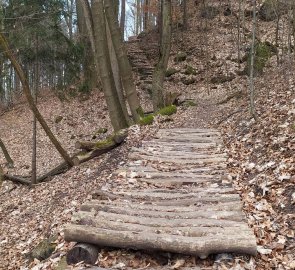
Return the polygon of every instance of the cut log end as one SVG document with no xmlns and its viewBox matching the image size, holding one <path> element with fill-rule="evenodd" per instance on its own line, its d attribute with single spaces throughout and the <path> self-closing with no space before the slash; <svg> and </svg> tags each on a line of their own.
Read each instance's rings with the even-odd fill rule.
<svg viewBox="0 0 295 270">
<path fill-rule="evenodd" d="M 67 264 L 71 265 L 72 264 L 76 264 L 80 262 L 84 261 L 84 263 L 92 265 L 95 264 L 98 258 L 99 249 L 97 246 L 89 244 L 84 243 L 80 243 L 76 245 L 67 253 L 66 261 L 67 259 Z"/>
</svg>

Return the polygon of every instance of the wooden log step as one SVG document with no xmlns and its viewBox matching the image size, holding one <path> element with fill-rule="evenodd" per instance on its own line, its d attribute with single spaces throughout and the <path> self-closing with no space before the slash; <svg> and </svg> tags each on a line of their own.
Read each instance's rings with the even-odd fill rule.
<svg viewBox="0 0 295 270">
<path fill-rule="evenodd" d="M 183 218 L 172 218 L 137 216 L 131 216 L 127 214 L 121 214 L 113 213 L 102 211 L 95 212 L 83 212 L 84 217 L 85 215 L 98 220 L 106 220 L 115 221 L 123 223 L 144 225 L 154 227 L 172 227 L 170 228 L 179 227 L 224 227 L 222 228 L 230 227 L 234 227 L 232 226 L 238 227 L 245 226 L 244 222 L 240 221 L 225 219 L 217 219 L 213 217 L 203 218 L 204 217 L 196 218 L 189 218 L 191 219 Z M 81 210 L 72 217 L 77 220 L 81 214 Z"/>
<path fill-rule="evenodd" d="M 174 130 L 168 129 L 161 129 L 158 131 L 159 133 L 164 132 L 169 132 L 175 134 L 175 133 L 179 133 L 183 134 L 184 133 L 188 134 L 189 133 L 216 133 L 220 134 L 220 132 L 216 129 L 206 129 L 197 128 L 199 129 L 191 128 L 179 128 L 175 129 L 172 129 Z"/>
<path fill-rule="evenodd" d="M 215 204 L 210 204 L 194 206 L 175 206 L 169 205 L 160 206 L 153 202 L 144 202 L 146 203 L 132 202 L 127 200 L 121 201 L 112 201 L 111 205 L 115 206 L 120 206 L 132 209 L 145 210 L 154 211 L 177 212 L 175 213 L 182 212 L 189 212 L 197 210 L 205 210 L 209 208 L 212 210 L 221 211 L 219 210 L 230 211 L 237 211 L 242 210 L 243 206 L 241 202 L 226 202 Z M 98 210 L 97 205 L 102 205 L 106 206 L 110 205 L 110 201 L 108 200 L 103 201 L 101 200 L 92 200 L 81 205 L 80 211 L 87 211 Z"/>
<path fill-rule="evenodd" d="M 193 236 L 200 236 L 222 234 L 231 234 L 239 235 L 242 231 L 242 233 L 249 232 L 250 229 L 248 227 L 244 222 L 241 226 L 231 226 L 225 227 L 211 226 L 195 227 L 187 226 L 189 227 L 182 226 L 184 227 L 158 226 L 151 226 L 140 224 L 124 222 L 120 220 L 113 220 L 105 219 L 100 216 L 96 216 L 92 213 L 80 211 L 72 217 L 72 223 L 79 225 L 85 225 L 107 229 L 114 230 L 133 231 L 137 232 L 141 231 L 145 231 L 163 233 L 168 233 L 176 235 Z"/>
<path fill-rule="evenodd" d="M 129 170 L 131 171 L 126 171 L 126 177 L 131 178 L 146 178 L 150 179 L 155 178 L 161 179 L 162 178 L 168 179 L 166 178 L 183 178 L 206 179 L 217 179 L 219 180 L 223 175 L 219 172 L 214 173 L 216 174 L 209 174 L 206 172 L 198 174 L 187 173 L 177 172 L 179 171 L 173 172 L 160 172 L 162 171 L 152 172 L 154 171 L 149 172 L 137 170 Z"/>
<path fill-rule="evenodd" d="M 242 234 L 239 236 L 235 237 L 228 235 L 219 236 L 218 238 L 212 236 L 194 237 L 178 236 L 167 234 L 161 234 L 145 232 L 135 232 L 110 230 L 81 225 L 70 225 L 65 228 L 65 241 L 72 241 L 85 242 L 103 246 L 116 246 L 122 248 L 132 248 L 148 250 L 160 250 L 168 252 L 188 254 L 198 256 L 205 259 L 210 253 L 222 253 L 227 252 L 240 253 L 244 253 L 252 255 L 256 255 L 256 239 L 249 238 L 248 234 Z"/>
<path fill-rule="evenodd" d="M 220 154 L 220 151 L 213 148 L 204 148 L 184 147 L 176 147 L 166 146 L 168 147 L 160 146 L 153 147 L 147 146 L 143 146 L 139 148 L 141 153 L 141 151 L 149 152 L 153 152 L 155 151 L 169 153 L 169 155 L 172 155 L 173 153 L 177 154 L 181 153 L 188 154 L 192 153 L 203 154 L 209 154 L 213 155 L 216 154 Z M 135 148 L 135 152 L 137 152 L 136 150 Z"/>
<path fill-rule="evenodd" d="M 132 151 L 131 154 L 134 154 L 146 156 L 165 157 L 170 156 L 174 158 L 181 159 L 189 159 L 193 158 L 194 159 L 212 158 L 227 158 L 227 155 L 225 154 L 215 153 L 217 154 L 209 154 L 205 152 L 201 153 L 198 152 L 184 153 L 173 151 L 169 152 L 153 151 L 148 151 L 142 150 L 140 151 Z"/>
<path fill-rule="evenodd" d="M 184 178 L 173 178 L 169 179 L 163 178 L 136 178 L 135 180 L 139 182 L 144 182 L 150 184 L 164 186 L 172 186 L 191 185 L 206 186 L 211 184 L 213 183 L 222 184 L 222 180 L 215 179 L 211 181 L 207 180 L 209 179 L 205 179 L 199 178 L 200 179 Z"/>
<path fill-rule="evenodd" d="M 195 144 L 210 144 L 214 143 L 218 144 L 221 143 L 221 140 L 215 140 L 208 138 L 187 138 L 183 137 L 179 136 L 181 137 L 173 137 L 175 138 L 168 137 L 164 137 L 157 139 L 154 140 L 154 142 L 172 142 L 188 144 L 194 143 Z"/>
<path fill-rule="evenodd" d="M 138 216 L 156 218 L 170 218 L 168 219 L 174 218 L 189 219 L 206 218 L 210 218 L 226 220 L 243 221 L 244 217 L 240 215 L 240 211 L 227 211 L 219 210 L 221 211 L 211 210 L 208 206 L 208 210 L 196 210 L 192 212 L 180 212 L 158 211 L 143 210 L 135 209 L 131 209 L 114 206 L 98 205 L 94 208 L 97 212 L 102 211 L 110 213 L 121 214 L 133 216 Z"/>
<path fill-rule="evenodd" d="M 157 139 L 176 139 L 174 140 L 182 139 L 191 140 L 210 141 L 216 141 L 221 142 L 220 136 L 215 134 L 176 134 L 162 134 L 164 133 L 160 134 L 154 135 L 154 138 Z"/>
<path fill-rule="evenodd" d="M 169 171 L 161 170 L 161 168 L 157 167 L 153 167 L 149 165 L 143 166 L 141 165 L 143 164 L 134 163 L 130 162 L 129 165 L 127 165 L 125 169 L 119 169 L 118 172 L 126 171 L 127 172 L 138 172 L 147 173 L 151 172 L 158 173 L 178 173 L 189 174 L 194 173 L 198 175 L 199 174 L 205 174 L 212 175 L 219 174 L 223 175 L 224 171 L 221 169 L 214 169 L 213 167 L 205 166 L 204 167 L 187 169 L 180 167 L 182 168 L 178 168 L 172 167 Z"/>
<path fill-rule="evenodd" d="M 136 153 L 147 155 L 164 156 L 171 155 L 169 156 L 180 157 L 194 158 L 199 157 L 213 157 L 211 156 L 218 157 L 227 157 L 227 154 L 225 153 L 215 153 L 204 151 L 196 151 L 184 152 L 180 150 L 181 151 L 172 151 L 174 150 L 168 151 L 161 151 L 153 149 L 136 148 L 132 148 L 131 151 L 131 152 Z"/>
<path fill-rule="evenodd" d="M 176 200 L 179 201 L 185 198 L 185 200 L 190 198 L 194 201 L 203 202 L 214 202 L 223 201 L 221 202 L 228 201 L 239 201 L 240 199 L 239 195 L 231 192 L 232 193 L 226 193 L 222 194 L 218 193 L 214 195 L 214 198 L 212 198 L 212 194 L 206 192 L 206 189 L 205 191 L 197 193 L 183 194 L 176 194 L 158 193 L 154 193 L 136 192 L 132 193 L 124 192 L 116 192 L 114 195 L 122 196 L 127 198 L 136 199 L 141 199 L 155 201 L 153 200 L 164 201 Z"/>
<path fill-rule="evenodd" d="M 221 141 L 220 136 L 219 134 L 214 133 L 208 134 L 210 133 L 204 133 L 188 134 L 184 134 L 178 133 L 180 134 L 173 133 L 175 134 L 167 133 L 157 133 L 157 134 L 153 136 L 153 137 L 157 139 L 166 138 L 173 138 L 177 139 L 178 138 L 195 139 L 201 139 L 216 140 Z"/>
<path fill-rule="evenodd" d="M 161 163 L 165 162 L 166 163 L 187 164 L 199 164 L 203 165 L 204 164 L 217 163 L 221 163 L 226 161 L 226 158 L 218 157 L 206 157 L 186 159 L 182 159 L 175 157 L 158 157 L 145 155 L 134 153 L 130 153 L 128 157 L 132 160 L 138 160 L 156 161 Z"/>
<path fill-rule="evenodd" d="M 177 178 L 181 179 L 182 177 L 184 180 L 189 178 L 196 179 L 203 179 L 214 180 L 214 179 L 218 181 L 222 179 L 222 175 L 218 175 L 200 174 L 192 175 L 194 174 L 177 173 L 176 171 L 175 173 L 171 172 L 146 172 L 136 171 L 132 171 L 130 172 L 126 172 L 126 177 L 130 179 L 144 178 L 151 179 L 162 179 L 165 181 L 170 179 L 173 178 L 173 179 Z"/>
<path fill-rule="evenodd" d="M 167 202 L 169 205 L 173 205 L 173 203 L 180 204 L 178 203 L 189 201 L 192 205 L 198 203 L 211 203 L 226 202 L 230 202 L 239 201 L 240 199 L 239 194 L 222 194 L 218 193 L 213 196 L 205 191 L 201 193 L 185 194 L 168 194 L 154 193 L 136 192 L 132 193 L 124 192 L 108 193 L 103 191 L 100 195 L 98 192 L 98 197 L 101 198 L 120 199 L 141 200 L 156 202 L 160 205 L 160 203 L 164 203 L 164 206 Z"/>
<path fill-rule="evenodd" d="M 171 142 L 165 141 L 155 140 L 153 141 L 142 141 L 142 145 L 154 146 L 158 146 L 177 147 L 184 147 L 203 148 L 213 148 L 217 146 L 219 144 L 215 142 L 200 143 L 194 142 L 181 142 L 169 141 Z"/>
</svg>

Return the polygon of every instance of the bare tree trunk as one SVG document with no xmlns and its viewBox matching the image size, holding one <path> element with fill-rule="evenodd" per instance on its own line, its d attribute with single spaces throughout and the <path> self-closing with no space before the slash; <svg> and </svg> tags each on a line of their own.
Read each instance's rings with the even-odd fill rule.
<svg viewBox="0 0 295 270">
<path fill-rule="evenodd" d="M 239 4 L 238 19 L 238 39 L 237 43 L 238 55 L 238 66 L 240 70 L 241 64 L 241 52 L 240 48 L 241 42 L 241 3 L 242 5 L 241 1 L 243 0 L 239 0 Z"/>
<path fill-rule="evenodd" d="M 9 167 L 13 167 L 14 163 L 7 150 L 7 149 L 4 144 L 2 140 L 1 139 L 0 137 L 0 148 L 1 148 L 7 162 L 9 166 Z"/>
<path fill-rule="evenodd" d="M 61 145 L 54 135 L 44 119 L 36 106 L 33 98 L 30 91 L 30 88 L 24 73 L 21 67 L 12 53 L 6 40 L 2 34 L 0 32 L 0 45 L 2 48 L 4 52 L 7 57 L 11 62 L 19 77 L 23 87 L 23 90 L 26 96 L 29 105 L 34 114 L 41 125 L 45 132 L 60 154 L 69 165 L 69 166 L 73 166 L 73 163 L 70 157 L 63 147 Z"/>
<path fill-rule="evenodd" d="M 252 38 L 251 53 L 250 72 L 250 79 L 249 77 L 250 83 L 250 107 L 250 113 L 252 117 L 256 120 L 257 118 L 255 110 L 254 93 L 254 66 L 255 50 L 255 46 L 256 28 L 256 0 L 253 0 L 253 14 L 252 33 Z"/>
<path fill-rule="evenodd" d="M 183 4 L 182 2 L 183 6 L 183 29 L 186 30 L 187 30 L 188 25 L 187 16 L 188 16 L 187 13 L 187 0 L 183 0 Z"/>
<path fill-rule="evenodd" d="M 152 90 L 153 100 L 153 105 L 154 111 L 156 111 L 164 106 L 165 106 L 164 95 L 163 85 L 169 58 L 171 46 L 171 37 L 172 33 L 171 20 L 171 0 L 163 0 L 162 16 L 162 29 L 161 33 L 162 33 L 160 48 L 160 55 L 159 60 L 153 74 Z"/>
<path fill-rule="evenodd" d="M 33 115 L 33 136 L 32 140 L 33 144 L 32 147 L 32 168 L 31 185 L 33 185 L 37 184 L 37 122 L 36 117 L 37 116 Z M 39 87 L 39 70 L 38 51 L 39 44 L 38 40 L 38 36 L 36 39 L 36 53 L 35 74 L 35 84 L 33 92 L 33 97 L 36 105 L 37 107 L 37 98 Z"/>
<path fill-rule="evenodd" d="M 84 49 L 83 62 L 82 62 L 84 78 L 86 83 L 89 87 L 91 89 L 97 86 L 98 84 L 98 76 L 96 70 L 94 58 L 94 55 L 92 51 L 90 41 L 91 43 L 90 38 L 87 32 L 85 13 L 83 10 L 83 5 L 82 7 L 81 1 L 77 0 L 76 3 L 77 22 L 79 34 L 79 38 L 80 42 L 84 44 Z"/>
<path fill-rule="evenodd" d="M 0 188 L 2 184 L 2 183 L 4 180 L 4 173 L 2 168 L 0 164 Z"/>
<path fill-rule="evenodd" d="M 122 36 L 122 40 L 124 40 L 125 32 L 125 28 L 126 12 L 126 0 L 122 0 L 121 3 L 121 10 L 120 25 Z"/>
<path fill-rule="evenodd" d="M 137 122 L 139 120 L 143 113 L 138 96 L 137 95 L 136 88 L 133 77 L 132 73 L 132 69 L 128 59 L 126 51 L 123 43 L 120 37 L 120 29 L 117 21 L 114 16 L 114 13 L 112 9 L 111 0 L 105 0 L 104 4 L 105 6 L 105 12 L 109 27 L 110 27 L 110 31 L 114 47 L 118 62 L 119 67 L 120 75 L 122 79 L 123 86 L 132 115 L 133 119 Z"/>
<path fill-rule="evenodd" d="M 128 121 L 125 117 L 118 96 L 114 80 L 110 62 L 108 46 L 106 36 L 106 29 L 105 18 L 102 0 L 92 0 L 92 10 L 94 31 L 95 45 L 95 49 L 99 71 L 105 96 L 107 103 L 111 120 L 113 126 L 115 131 L 128 127 Z"/>
<path fill-rule="evenodd" d="M 113 77 L 115 84 L 116 89 L 119 100 L 124 114 L 125 119 L 127 119 L 128 123 L 129 124 L 130 124 L 129 117 L 125 101 L 125 98 L 123 92 L 123 88 L 120 76 L 118 61 L 115 50 L 110 31 L 109 23 L 107 21 L 106 24 L 106 30 L 108 47 L 110 60 L 112 72 L 113 72 Z M 115 16 L 114 14 L 114 19 L 117 21 Z"/>
<path fill-rule="evenodd" d="M 149 29 L 149 0 L 144 0 L 143 13 L 143 30 L 145 31 Z"/>
</svg>

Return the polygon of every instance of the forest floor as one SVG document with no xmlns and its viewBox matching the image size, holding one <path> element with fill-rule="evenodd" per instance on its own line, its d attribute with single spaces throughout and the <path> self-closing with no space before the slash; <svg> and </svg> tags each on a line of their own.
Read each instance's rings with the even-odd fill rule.
<svg viewBox="0 0 295 270">
<path fill-rule="evenodd" d="M 295 269 L 295 243 L 294 239 L 295 221 L 295 167 L 294 163 L 295 141 L 295 89 L 294 73 L 288 73 L 285 65 L 277 66 L 273 57 L 266 68 L 263 76 L 255 78 L 257 119 L 256 123 L 250 116 L 248 110 L 248 82 L 246 76 L 240 76 L 236 73 L 244 68 L 245 62 L 240 69 L 237 63 L 236 42 L 233 36 L 232 17 L 220 15 L 207 22 L 207 31 L 201 23 L 197 15 L 190 21 L 191 28 L 186 32 L 179 32 L 174 36 L 173 51 L 169 65 L 183 71 L 190 65 L 197 71 L 195 75 L 185 75 L 179 72 L 170 77 L 165 83 L 165 89 L 169 89 L 195 101 L 197 106 L 180 106 L 176 114 L 168 118 L 158 116 L 152 126 L 131 126 L 126 143 L 110 152 L 72 169 L 48 182 L 40 184 L 32 189 L 28 187 L 5 181 L 0 190 L 0 269 L 55 269 L 72 245 L 63 241 L 63 226 L 70 221 L 72 215 L 84 201 L 91 199 L 92 191 L 101 187 L 109 190 L 132 189 L 132 184 L 112 175 L 120 166 L 125 165 L 129 149 L 133 146 L 139 146 L 141 141 L 151 139 L 159 128 L 188 127 L 215 127 L 222 131 L 226 150 L 229 156 L 228 173 L 242 199 L 249 226 L 254 230 L 259 248 L 257 257 L 252 257 L 226 254 L 218 257 L 211 256 L 205 260 L 179 255 L 166 256 L 127 250 L 105 249 L 100 252 L 98 263 L 100 267 L 119 269 L 272 269 Z M 52 129 L 65 148 L 71 153 L 75 152 L 74 146 L 77 139 L 90 140 L 98 128 L 108 128 L 108 134 L 112 132 L 103 95 L 99 92 L 93 92 L 87 100 L 71 99 L 65 103 L 49 93 L 39 98 L 39 108 Z M 32 117 L 27 104 L 19 104 L 0 116 L 0 133 L 15 163 L 15 169 L 4 169 L 11 174 L 30 175 L 31 152 Z M 61 159 L 39 126 L 38 131 L 38 174 L 43 173 L 60 163 Z M 37 260 L 31 261 L 26 256 L 41 240 L 53 235 L 58 235 L 55 252 L 49 259 L 41 262 Z M 173 59 L 176 54 L 184 51 L 188 54 L 184 62 L 175 63 Z M 261 26 L 261 38 L 272 31 L 272 24 Z M 141 93 L 142 100 L 148 108 L 147 93 Z M 182 82 L 193 77 L 194 83 L 187 85 Z M 1 155 L 0 164 L 6 163 Z M 73 269 L 83 269 L 81 264 Z M 232 78 L 222 82 L 221 78 Z"/>
</svg>

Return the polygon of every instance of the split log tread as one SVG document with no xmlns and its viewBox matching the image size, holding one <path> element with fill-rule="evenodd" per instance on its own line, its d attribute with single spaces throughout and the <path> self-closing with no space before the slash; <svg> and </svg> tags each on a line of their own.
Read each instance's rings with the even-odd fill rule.
<svg viewBox="0 0 295 270">
<path fill-rule="evenodd" d="M 233 187 L 230 178 L 226 173 L 227 159 L 226 153 L 222 151 L 222 142 L 220 133 L 213 129 L 196 129 L 180 128 L 170 130 L 166 129 L 160 130 L 151 141 L 143 141 L 141 147 L 132 147 L 129 156 L 129 161 L 125 167 L 119 169 L 114 176 L 120 179 L 124 178 L 131 188 L 109 192 L 104 190 L 98 190 L 93 193 L 93 199 L 83 204 L 78 212 L 73 215 L 71 223 L 65 229 L 65 240 L 109 247 L 155 250 L 195 255 L 205 259 L 209 254 L 229 252 L 255 255 L 257 248 L 254 234 L 247 224 L 246 218 L 242 211 L 243 206 L 240 197 Z"/>
</svg>

